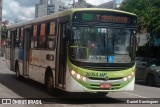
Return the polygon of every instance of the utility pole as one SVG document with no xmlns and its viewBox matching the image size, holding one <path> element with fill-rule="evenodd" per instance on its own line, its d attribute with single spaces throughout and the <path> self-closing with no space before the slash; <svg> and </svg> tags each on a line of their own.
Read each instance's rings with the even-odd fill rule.
<svg viewBox="0 0 160 107">
<path fill-rule="evenodd" d="M 75 8 L 75 0 L 73 0 L 73 8 Z"/>
</svg>

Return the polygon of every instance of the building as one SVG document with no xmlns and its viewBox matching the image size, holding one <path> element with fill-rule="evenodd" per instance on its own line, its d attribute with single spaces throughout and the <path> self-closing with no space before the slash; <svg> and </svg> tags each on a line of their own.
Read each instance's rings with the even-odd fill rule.
<svg viewBox="0 0 160 107">
<path fill-rule="evenodd" d="M 54 11 L 55 5 L 53 4 L 48 4 L 47 7 L 47 15 L 54 13 L 55 9 Z"/>
<path fill-rule="evenodd" d="M 61 11 L 65 10 L 68 8 L 64 5 L 66 4 L 60 1 L 62 0 L 40 0 L 39 4 L 36 4 L 35 7 L 35 15 L 36 19 L 38 17 L 40 17 L 51 14 Z"/>
<path fill-rule="evenodd" d="M 36 19 L 37 17 L 41 17 L 47 15 L 47 4 L 48 4 L 47 0 L 40 0 L 40 3 L 35 5 L 35 15 Z"/>
<path fill-rule="evenodd" d="M 51 0 L 55 2 L 52 2 L 54 6 L 54 13 L 61 11 L 63 11 L 67 9 L 67 7 L 66 7 L 64 2 L 61 2 L 61 0 Z"/>
<path fill-rule="evenodd" d="M 75 3 L 75 8 L 92 8 L 93 7 L 98 8 L 102 8 L 115 9 L 117 7 L 116 4 L 116 0 L 111 0 L 113 1 L 108 2 L 98 5 L 93 5 L 88 3 L 84 0 L 77 0 L 79 1 Z"/>
<path fill-rule="evenodd" d="M 117 8 L 116 3 L 116 2 L 117 1 L 113 0 L 112 1 L 101 4 L 96 6 L 98 8 L 102 8 L 113 9 Z"/>
<path fill-rule="evenodd" d="M 90 8 L 95 6 L 93 5 L 88 3 L 84 0 L 77 0 L 79 1 L 75 3 L 75 8 Z"/>
</svg>

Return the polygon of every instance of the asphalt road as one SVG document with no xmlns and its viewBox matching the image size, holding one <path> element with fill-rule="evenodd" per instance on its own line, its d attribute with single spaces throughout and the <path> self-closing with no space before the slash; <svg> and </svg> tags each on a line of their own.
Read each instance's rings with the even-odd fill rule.
<svg viewBox="0 0 160 107">
<path fill-rule="evenodd" d="M 156 104 L 122 104 L 126 102 L 126 99 L 128 99 L 128 101 L 136 100 L 138 98 L 145 98 L 144 101 L 146 98 L 151 99 L 160 98 L 160 87 L 150 87 L 143 84 L 136 84 L 135 86 L 135 90 L 131 92 L 123 92 L 109 93 L 106 97 L 102 98 L 97 98 L 93 95 L 86 93 L 88 94 L 76 93 L 77 94 L 73 93 L 70 94 L 70 98 L 60 98 L 64 96 L 64 93 L 54 96 L 55 95 L 49 95 L 46 91 L 45 87 L 43 85 L 31 80 L 18 81 L 15 76 L 15 73 L 7 69 L 6 65 L 5 64 L 5 59 L 1 57 L 0 58 L 0 98 L 42 98 L 42 100 L 42 102 L 48 103 L 49 104 L 41 105 L 31 105 L 29 106 L 36 107 L 34 106 L 40 107 L 42 106 L 49 107 L 54 105 L 54 107 L 57 106 L 64 107 L 69 106 L 76 107 L 80 107 L 84 106 L 89 107 L 118 107 L 116 106 L 121 107 L 136 106 L 136 107 L 140 106 L 149 107 L 159 107 L 160 105 Z M 79 98 L 75 98 L 75 96 L 80 96 L 84 98 L 77 99 Z M 47 101 L 44 99 L 43 98 L 52 98 L 47 100 Z M 22 106 L 22 105 L 18 105 L 14 106 L 17 107 Z M 28 106 L 23 104 L 23 107 Z M 2 107 L 6 105 L 0 105 L 0 107 L 2 106 Z M 13 107 L 13 105 L 8 105 L 6 106 L 11 106 Z M 135 99 L 129 99 L 131 98 L 137 98 Z"/>
</svg>

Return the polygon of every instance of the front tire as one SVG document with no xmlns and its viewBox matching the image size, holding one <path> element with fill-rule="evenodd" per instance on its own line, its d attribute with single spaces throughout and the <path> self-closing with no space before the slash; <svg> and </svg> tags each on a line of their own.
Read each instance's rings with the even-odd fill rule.
<svg viewBox="0 0 160 107">
<path fill-rule="evenodd" d="M 19 67 L 17 63 L 15 67 L 16 76 L 17 80 L 21 81 L 23 79 L 21 75 L 20 76 Z"/>
<path fill-rule="evenodd" d="M 53 86 L 54 83 L 52 73 L 48 73 L 46 77 L 46 85 L 47 91 L 49 94 L 53 94 L 53 91 L 54 87 L 53 89 L 54 85 Z"/>
</svg>

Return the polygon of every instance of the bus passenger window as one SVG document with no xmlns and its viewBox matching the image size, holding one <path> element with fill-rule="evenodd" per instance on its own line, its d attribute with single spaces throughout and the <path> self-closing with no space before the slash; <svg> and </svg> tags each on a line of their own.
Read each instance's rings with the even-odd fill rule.
<svg viewBox="0 0 160 107">
<path fill-rule="evenodd" d="M 56 27 L 56 23 L 55 22 L 51 22 L 50 25 L 50 35 L 55 35 Z"/>
<path fill-rule="evenodd" d="M 45 48 L 45 44 L 46 38 L 45 36 L 41 36 L 40 38 L 39 45 L 40 48 Z M 35 41 L 35 45 L 36 47 L 36 43 Z"/>
<path fill-rule="evenodd" d="M 20 41 L 19 42 L 20 36 L 20 29 L 18 28 L 17 30 L 17 34 L 16 38 L 15 47 L 19 47 Z"/>
<path fill-rule="evenodd" d="M 31 48 L 36 48 L 37 46 L 37 41 L 31 41 Z"/>
<path fill-rule="evenodd" d="M 41 48 L 45 48 L 46 46 L 45 47 L 46 43 L 46 24 L 44 22 L 42 25 L 41 23 L 40 33 L 39 46 Z"/>
<path fill-rule="evenodd" d="M 23 39 L 24 33 L 23 32 L 23 28 L 21 28 L 19 40 L 20 42 L 19 43 L 19 47 L 23 47 Z"/>
<path fill-rule="evenodd" d="M 10 43 L 11 45 L 10 38 L 10 32 L 9 30 L 6 36 L 6 41 L 5 46 L 6 48 L 10 48 Z"/>
<path fill-rule="evenodd" d="M 38 27 L 39 26 L 35 25 L 33 27 L 33 35 L 31 41 L 31 48 L 37 48 L 37 41 L 38 37 L 37 39 L 38 35 Z"/>
<path fill-rule="evenodd" d="M 56 36 L 55 38 L 56 34 L 56 22 L 54 21 L 47 24 L 47 30 L 48 28 L 47 33 L 47 48 L 50 49 L 54 50 L 56 45 Z"/>
<path fill-rule="evenodd" d="M 31 41 L 31 48 L 34 48 L 34 41 Z"/>
<path fill-rule="evenodd" d="M 52 49 L 54 50 L 56 45 L 56 39 L 54 38 L 52 39 L 48 38 L 47 44 L 47 48 Z"/>
<path fill-rule="evenodd" d="M 13 44 L 10 45 L 14 45 L 11 47 L 15 48 L 16 44 L 16 36 L 17 36 L 16 32 L 17 34 L 16 30 L 12 31 L 11 33 Z"/>
</svg>

